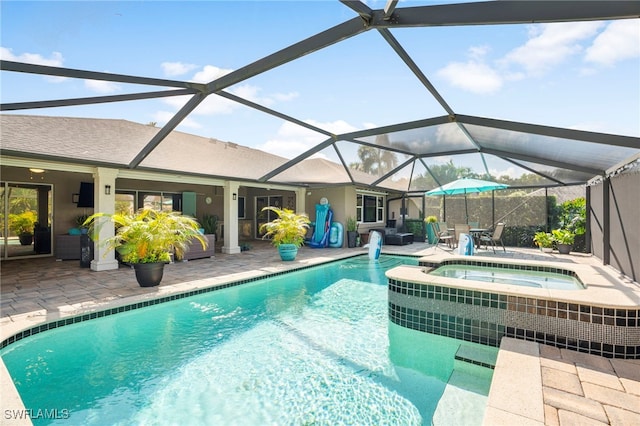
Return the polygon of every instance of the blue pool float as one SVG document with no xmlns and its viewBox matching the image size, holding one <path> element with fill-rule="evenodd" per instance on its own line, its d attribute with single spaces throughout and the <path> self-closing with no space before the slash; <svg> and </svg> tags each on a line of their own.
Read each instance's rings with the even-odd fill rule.
<svg viewBox="0 0 640 426">
<path fill-rule="evenodd" d="M 339 222 L 332 222 L 329 235 L 329 247 L 334 248 L 341 248 L 343 245 L 343 225 Z"/>
<path fill-rule="evenodd" d="M 382 237 L 379 231 L 370 231 L 368 253 L 370 260 L 378 260 L 381 252 L 382 242 Z"/>
</svg>

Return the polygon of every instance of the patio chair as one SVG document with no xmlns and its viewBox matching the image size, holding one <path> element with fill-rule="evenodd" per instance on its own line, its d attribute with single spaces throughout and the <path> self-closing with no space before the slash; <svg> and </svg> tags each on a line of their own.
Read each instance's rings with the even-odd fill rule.
<svg viewBox="0 0 640 426">
<path fill-rule="evenodd" d="M 453 236 L 449 234 L 447 230 L 445 229 L 444 231 L 440 230 L 437 223 L 429 223 L 429 224 L 432 228 L 434 235 L 439 239 L 436 241 L 436 245 L 441 242 L 447 243 L 446 244 L 450 247 L 452 247 Z"/>
<path fill-rule="evenodd" d="M 461 233 L 470 234 L 470 226 L 467 224 L 455 224 L 454 227 L 454 242 L 456 247 L 457 247 Z"/>
<path fill-rule="evenodd" d="M 488 245 L 491 244 L 494 252 L 495 253 L 496 242 L 499 241 L 502 246 L 504 251 L 506 252 L 506 249 L 504 245 L 501 237 L 504 229 L 504 223 L 498 223 L 494 230 L 491 234 L 483 234 L 479 237 L 481 246 L 484 242 L 485 249 L 488 249 Z"/>
</svg>

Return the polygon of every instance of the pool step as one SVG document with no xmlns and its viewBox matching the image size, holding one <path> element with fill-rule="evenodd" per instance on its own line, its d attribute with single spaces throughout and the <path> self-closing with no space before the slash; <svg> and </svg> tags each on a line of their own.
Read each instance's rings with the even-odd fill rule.
<svg viewBox="0 0 640 426">
<path fill-rule="evenodd" d="M 495 367 L 497 356 L 497 352 L 495 348 L 489 348 L 485 349 L 481 347 L 465 345 L 463 344 L 457 349 L 455 356 L 455 361 L 457 361 L 475 365 L 491 369 L 495 369 Z"/>
</svg>

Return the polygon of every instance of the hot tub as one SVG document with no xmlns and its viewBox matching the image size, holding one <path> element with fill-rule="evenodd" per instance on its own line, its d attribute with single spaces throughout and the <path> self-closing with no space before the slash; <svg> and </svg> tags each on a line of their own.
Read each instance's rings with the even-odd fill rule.
<svg viewBox="0 0 640 426">
<path fill-rule="evenodd" d="M 441 258 L 426 256 L 419 260 L 419 266 L 399 266 L 387 271 L 388 285 L 389 319 L 398 325 L 420 331 L 498 347 L 503 336 L 532 341 L 561 348 L 612 358 L 640 359 L 640 308 L 629 295 L 634 293 L 627 288 L 614 290 L 611 278 L 598 267 L 568 263 L 527 260 L 456 257 Z"/>
<path fill-rule="evenodd" d="M 428 273 L 433 275 L 451 278 L 487 282 L 498 284 L 509 284 L 527 287 L 566 290 L 585 290 L 584 284 L 575 276 L 567 273 L 554 272 L 543 270 L 535 270 L 530 267 L 526 267 L 523 265 L 503 265 L 491 266 L 460 264 L 448 264 L 429 271 Z M 522 266 L 522 268 L 514 268 L 518 266 Z"/>
</svg>

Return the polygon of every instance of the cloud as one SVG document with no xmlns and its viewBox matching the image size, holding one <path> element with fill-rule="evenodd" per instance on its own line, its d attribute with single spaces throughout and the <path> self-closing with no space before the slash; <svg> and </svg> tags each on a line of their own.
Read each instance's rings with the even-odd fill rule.
<svg viewBox="0 0 640 426">
<path fill-rule="evenodd" d="M 109 81 L 95 80 L 84 80 L 84 84 L 86 88 L 94 92 L 105 94 L 118 92 L 122 88 L 117 84 L 113 82 Z"/>
<path fill-rule="evenodd" d="M 165 76 L 176 76 L 183 75 L 198 67 L 194 64 L 187 64 L 179 62 L 163 62 L 161 65 Z"/>
<path fill-rule="evenodd" d="M 52 52 L 51 58 L 45 58 L 39 54 L 31 53 L 24 53 L 16 56 L 10 48 L 0 47 L 0 59 L 10 61 L 21 62 L 40 65 L 61 67 L 64 61 L 61 52 Z"/>
<path fill-rule="evenodd" d="M 497 91 L 502 87 L 503 79 L 498 72 L 484 62 L 484 57 L 488 51 L 487 47 L 471 47 L 468 53 L 471 58 L 466 62 L 453 62 L 438 71 L 437 74 L 451 85 L 474 93 L 481 94 L 493 93 Z"/>
<path fill-rule="evenodd" d="M 585 56 L 585 61 L 606 66 L 611 66 L 620 61 L 636 57 L 640 57 L 640 20 L 635 19 L 631 20 L 625 20 L 615 21 L 609 24 L 603 32 L 597 36 L 592 45 L 586 49 Z"/>
<path fill-rule="evenodd" d="M 235 87 L 229 89 L 229 91 L 237 96 L 255 103 L 257 103 L 267 107 L 273 105 L 275 102 L 273 98 L 267 96 L 265 97 L 260 96 L 261 88 L 248 84 L 245 84 Z"/>
<path fill-rule="evenodd" d="M 585 60 L 601 64 L 611 64 L 616 61 L 640 55 L 640 44 L 638 40 L 639 24 L 637 20 L 612 22 L 595 40 L 592 46 L 588 47 L 588 43 L 604 26 L 604 22 L 582 22 L 539 24 L 528 26 L 528 40 L 523 44 L 513 49 L 501 58 L 489 63 L 486 58 L 490 50 L 487 46 L 472 46 L 467 50 L 468 62 L 452 62 L 439 70 L 437 74 L 451 85 L 473 93 L 482 94 L 494 93 L 500 90 L 505 82 L 543 76 L 568 60 L 581 54 L 586 54 Z M 593 72 L 584 69 L 582 73 Z"/>
<path fill-rule="evenodd" d="M 480 46 L 473 46 L 468 49 L 468 55 L 472 58 L 478 60 L 482 60 L 490 50 L 488 46 L 484 45 Z"/>
<path fill-rule="evenodd" d="M 263 144 L 257 146 L 254 148 L 287 158 L 293 158 L 303 153 L 327 139 L 327 136 L 289 122 L 283 122 L 275 136 Z M 305 120 L 306 123 L 331 132 L 337 134 L 347 133 L 360 130 L 344 121 L 340 120 L 324 123 L 313 120 Z M 317 153 L 312 157 L 327 158 L 323 153 Z"/>
<path fill-rule="evenodd" d="M 523 68 L 528 76 L 542 76 L 558 65 L 562 63 L 572 56 L 577 55 L 585 50 L 581 42 L 594 36 L 603 24 L 599 22 L 577 22 L 573 23 L 558 23 L 529 26 L 529 40 L 523 45 L 509 52 L 500 62 L 505 66 L 515 65 Z"/>
<path fill-rule="evenodd" d="M 516 167 L 511 166 L 506 169 L 500 170 L 493 168 L 489 168 L 489 171 L 490 175 L 498 178 L 500 177 L 507 176 L 513 179 L 515 179 L 519 177 L 523 174 L 523 171 L 515 168 Z"/>
<path fill-rule="evenodd" d="M 227 69 L 221 68 L 211 65 L 206 65 L 202 70 L 194 75 L 192 79 L 193 81 L 201 83 L 208 83 L 223 76 L 232 72 L 232 69 Z"/>
<path fill-rule="evenodd" d="M 60 52 L 52 52 L 51 57 L 50 58 L 46 58 L 39 54 L 31 53 L 25 53 L 18 55 L 14 54 L 11 48 L 0 47 L 0 59 L 10 61 L 21 62 L 45 66 L 62 67 L 64 59 Z M 58 83 L 66 80 L 66 77 L 45 76 L 44 79 L 50 82 Z"/>
<path fill-rule="evenodd" d="M 213 94 L 210 95 L 193 110 L 192 114 L 204 116 L 214 115 L 231 114 L 234 110 L 240 106 L 240 104 Z M 187 95 L 185 96 L 177 96 L 164 98 L 162 101 L 176 111 L 180 110 L 192 96 Z"/>
<path fill-rule="evenodd" d="M 237 96 L 266 107 L 270 107 L 280 102 L 285 102 L 290 101 L 298 97 L 299 93 L 295 92 L 283 93 L 277 93 L 270 95 L 262 95 L 262 89 L 257 86 L 249 84 L 243 84 L 229 87 L 227 91 Z M 242 106 L 241 104 L 213 94 L 207 97 L 193 112 L 194 115 L 206 116 L 215 115 L 230 114 L 238 108 Z M 207 65 L 193 76 L 191 80 L 197 82 L 204 83 L 208 83 L 233 71 L 233 69 L 227 69 L 221 68 L 211 65 Z M 169 105 L 177 111 L 190 99 L 190 96 L 178 96 L 164 99 L 165 104 Z"/>
</svg>

